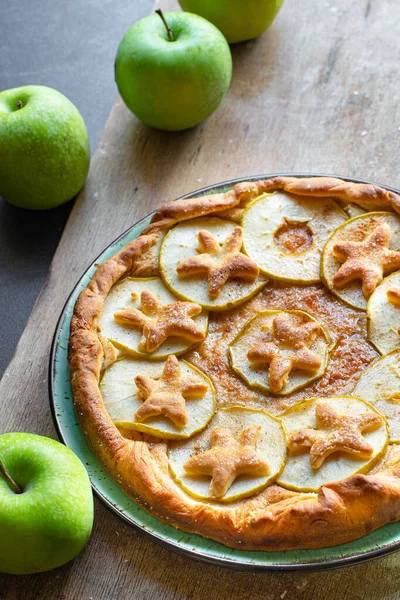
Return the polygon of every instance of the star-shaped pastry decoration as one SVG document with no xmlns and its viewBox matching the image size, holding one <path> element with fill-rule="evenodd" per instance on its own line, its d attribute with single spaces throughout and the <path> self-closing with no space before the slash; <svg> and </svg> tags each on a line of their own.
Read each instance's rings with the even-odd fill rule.
<svg viewBox="0 0 400 600">
<path fill-rule="evenodd" d="M 389 249 L 391 234 L 390 227 L 386 224 L 382 224 L 377 226 L 373 232 L 362 241 L 358 242 L 353 241 L 338 243 L 333 248 L 333 252 L 336 258 L 343 263 L 336 273 L 333 278 L 333 284 L 337 287 L 341 287 L 353 280 L 362 280 L 362 289 L 364 297 L 368 299 L 377 286 L 382 280 L 384 276 L 399 268 L 400 270 L 400 252 Z"/>
<path fill-rule="evenodd" d="M 317 469 L 321 467 L 328 456 L 339 451 L 349 453 L 361 459 L 369 459 L 373 453 L 373 448 L 365 439 L 361 433 L 376 430 L 382 423 L 381 417 L 374 413 L 367 413 L 351 416 L 340 415 L 336 410 L 327 403 L 320 402 L 316 408 L 317 429 L 305 428 L 293 434 L 289 440 L 289 449 L 296 450 L 310 447 L 310 464 L 313 469 Z"/>
<path fill-rule="evenodd" d="M 400 308 L 400 289 L 396 288 L 392 288 L 387 291 L 387 297 L 389 302 L 395 306 L 395 307 Z"/>
<path fill-rule="evenodd" d="M 134 308 L 121 311 L 114 314 L 115 320 L 122 325 L 127 325 L 142 330 L 143 335 L 139 343 L 139 351 L 152 353 L 158 349 L 165 340 L 172 336 L 182 338 L 192 343 L 202 341 L 205 336 L 204 330 L 191 318 L 201 313 L 202 308 L 195 303 L 178 301 L 163 306 L 156 296 L 149 291 L 142 291 L 141 296 L 141 310 Z"/>
<path fill-rule="evenodd" d="M 180 367 L 178 360 L 175 355 L 170 355 L 167 360 L 160 379 L 153 379 L 145 375 L 136 375 L 135 382 L 139 392 L 139 397 L 143 402 L 142 406 L 136 411 L 134 417 L 137 422 L 142 422 L 151 417 L 161 415 L 171 420 L 174 425 L 178 428 L 184 427 L 188 421 L 186 406 L 186 399 L 201 399 L 207 391 L 208 387 L 206 383 L 189 377 L 182 377 Z"/>
<path fill-rule="evenodd" d="M 320 356 L 308 347 L 314 340 L 320 329 L 319 324 L 314 321 L 307 322 L 300 325 L 294 325 L 285 314 L 279 314 L 273 319 L 272 330 L 272 338 L 270 342 L 259 343 L 252 347 L 247 354 L 249 361 L 256 364 L 269 364 L 268 379 L 269 386 L 273 392 L 280 392 L 287 383 L 290 373 L 295 370 L 302 370 L 316 372 L 321 367 L 322 361 Z"/>
<path fill-rule="evenodd" d="M 248 281 L 252 281 L 259 275 L 259 269 L 255 262 L 241 252 L 242 242 L 242 228 L 237 226 L 221 246 L 211 233 L 206 230 L 201 230 L 198 234 L 199 245 L 198 250 L 199 254 L 180 262 L 177 267 L 177 272 L 180 278 L 186 278 L 198 275 L 202 276 L 207 274 L 208 282 L 208 289 L 209 297 L 213 299 L 217 297 L 225 284 L 231 277 L 242 279 Z"/>
<path fill-rule="evenodd" d="M 213 428 L 211 435 L 211 448 L 192 457 L 184 466 L 187 475 L 211 475 L 210 493 L 217 498 L 222 498 L 227 492 L 236 478 L 240 475 L 247 475 L 253 477 L 259 477 L 267 475 L 270 469 L 269 464 L 256 452 L 256 444 L 261 430 L 261 426 L 253 426 L 242 431 L 237 441 L 229 428 Z"/>
</svg>

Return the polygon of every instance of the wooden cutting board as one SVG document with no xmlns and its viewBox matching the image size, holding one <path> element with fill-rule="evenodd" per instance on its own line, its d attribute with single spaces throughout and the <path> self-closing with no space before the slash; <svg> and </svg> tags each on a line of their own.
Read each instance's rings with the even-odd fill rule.
<svg viewBox="0 0 400 600">
<path fill-rule="evenodd" d="M 49 350 L 57 319 L 73 284 L 101 250 L 129 226 L 163 202 L 208 184 L 240 176 L 284 171 L 332 173 L 362 177 L 400 187 L 398 160 L 400 125 L 398 68 L 400 11 L 396 0 L 302 0 L 286 0 L 279 16 L 270 30 L 258 40 L 233 47 L 234 73 L 231 88 L 223 104 L 209 120 L 193 130 L 172 134 L 151 130 L 140 124 L 117 98 L 93 159 L 88 183 L 75 204 L 44 285 L 8 370 L 0 383 L 0 432 L 20 430 L 56 437 L 50 414 L 47 386 Z M 364 565 L 329 573 L 272 575 L 242 573 L 196 563 L 162 548 L 121 521 L 96 501 L 96 518 L 93 536 L 83 553 L 75 561 L 53 572 L 21 578 L 0 575 L 0 599 L 120 600 L 141 598 L 162 600 L 246 598 L 269 600 L 399 598 L 397 569 L 400 563 L 398 554 Z M 165 0 L 162 8 L 178 8 L 173 0 Z"/>
</svg>

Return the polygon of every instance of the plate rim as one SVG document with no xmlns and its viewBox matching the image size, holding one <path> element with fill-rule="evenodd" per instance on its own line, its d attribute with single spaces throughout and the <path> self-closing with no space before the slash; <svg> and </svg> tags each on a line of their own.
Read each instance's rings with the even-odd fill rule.
<svg viewBox="0 0 400 600">
<path fill-rule="evenodd" d="M 179 554 L 198 561 L 216 566 L 231 568 L 237 570 L 255 572 L 318 572 L 338 569 L 366 562 L 392 554 L 400 550 L 400 539 L 383 547 L 378 548 L 365 552 L 359 552 L 349 556 L 315 562 L 306 561 L 293 564 L 283 562 L 271 565 L 258 563 L 248 563 L 209 555 L 205 552 L 183 548 L 172 540 L 167 540 L 157 533 L 148 529 L 116 508 L 112 502 L 99 490 L 91 479 L 91 486 L 94 493 L 106 508 L 157 543 Z M 51 343 L 48 370 L 48 385 L 49 401 L 52 418 L 57 434 L 61 442 L 68 447 L 56 410 L 55 401 L 55 372 L 57 345 L 67 312 L 67 308 L 72 298 L 83 279 L 105 251 L 119 242 L 133 229 L 139 226 L 156 212 L 157 208 L 143 217 L 125 230 L 104 248 L 87 267 L 75 283 L 64 304 L 57 322 Z M 276 177 L 293 177 L 302 178 L 327 177 L 336 178 L 351 182 L 377 185 L 389 191 L 400 194 L 400 190 L 394 187 L 355 177 L 332 174 L 303 172 L 278 172 L 234 178 L 202 187 L 180 196 L 174 200 L 182 200 L 205 194 L 218 188 L 227 187 L 245 181 L 254 181 Z M 109 474 L 104 474 L 112 481 Z"/>
</svg>

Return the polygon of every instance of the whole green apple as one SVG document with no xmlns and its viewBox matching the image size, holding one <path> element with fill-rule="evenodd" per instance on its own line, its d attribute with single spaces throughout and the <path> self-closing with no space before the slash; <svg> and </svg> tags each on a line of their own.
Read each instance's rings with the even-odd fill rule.
<svg viewBox="0 0 400 600">
<path fill-rule="evenodd" d="M 0 195 L 13 205 L 28 209 L 42 210 L 55 207 L 73 198 L 83 186 L 89 169 L 90 153 L 87 131 L 83 120 L 78 110 L 64 95 L 53 89 L 43 86 L 32 85 L 4 91 L 0 93 Z"/>
<path fill-rule="evenodd" d="M 235 43 L 255 38 L 261 34 L 271 25 L 284 0 L 179 0 L 182 9 L 202 16 L 214 24 L 225 36 L 229 43 Z"/>
<path fill-rule="evenodd" d="M 48 438 L 28 433 L 8 433 L 0 436 L 0 571 L 15 574 L 25 574 L 46 571 L 62 565 L 75 557 L 85 545 L 91 533 L 93 521 L 93 499 L 89 479 L 83 464 L 72 451 L 58 442 Z"/>
<path fill-rule="evenodd" d="M 216 27 L 201 17 L 187 13 L 171 12 L 147 17 L 139 21 L 126 33 L 119 46 L 115 63 L 115 78 L 121 96 L 128 108 L 145 124 L 159 129 L 173 131 L 181 130 L 195 126 L 208 117 L 219 105 L 229 87 L 232 74 L 232 61 L 230 49 L 224 37 Z"/>
</svg>

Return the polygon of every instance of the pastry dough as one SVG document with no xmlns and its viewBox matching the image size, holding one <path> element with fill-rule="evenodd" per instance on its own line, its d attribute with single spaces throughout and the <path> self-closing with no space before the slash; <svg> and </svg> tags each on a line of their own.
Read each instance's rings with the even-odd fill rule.
<svg viewBox="0 0 400 600">
<path fill-rule="evenodd" d="M 227 409 L 219 409 L 206 429 L 190 439 L 169 445 L 169 460 L 171 472 L 183 489 L 195 498 L 225 502 L 232 502 L 241 498 L 252 496 L 276 480 L 284 466 L 287 454 L 286 435 L 280 420 L 269 415 L 263 411 L 235 407 Z"/>
<path fill-rule="evenodd" d="M 194 498 L 174 476 L 169 465 L 169 450 L 175 442 L 154 437 L 140 431 L 118 427 L 105 407 L 100 386 L 102 374 L 114 368 L 116 359 L 106 327 L 102 326 L 103 307 L 120 282 L 130 277 L 153 277 L 159 275 L 159 251 L 166 233 L 180 223 L 199 218 L 218 218 L 231 223 L 233 232 L 250 204 L 259 196 L 277 191 L 312 200 L 318 208 L 319 198 L 331 198 L 344 205 L 358 206 L 367 211 L 389 211 L 387 218 L 398 220 L 393 213 L 400 213 L 400 196 L 372 184 L 358 184 L 327 177 L 305 178 L 277 177 L 268 180 L 239 183 L 229 192 L 168 203 L 158 210 L 143 233 L 98 268 L 92 280 L 77 300 L 72 318 L 69 350 L 70 376 L 76 413 L 88 442 L 105 469 L 118 485 L 140 505 L 161 520 L 182 530 L 197 533 L 233 548 L 256 550 L 281 550 L 330 546 L 351 541 L 391 521 L 400 519 L 400 447 L 391 440 L 386 452 L 384 438 L 380 442 L 384 454 L 378 463 L 340 480 L 321 484 L 315 492 L 295 491 L 285 484 L 285 469 L 278 478 L 279 484 L 273 480 L 242 499 L 224 499 L 225 484 L 212 499 Z M 257 289 L 252 299 L 226 312 L 211 312 L 209 332 L 203 343 L 193 350 L 180 347 L 186 361 L 200 369 L 215 384 L 218 407 L 245 406 L 249 409 L 265 411 L 284 423 L 286 410 L 307 398 L 316 396 L 328 402 L 331 397 L 351 393 L 360 374 L 378 355 L 367 340 L 365 312 L 347 307 L 319 284 L 298 287 L 280 282 L 276 279 Z M 303 310 L 317 320 L 332 342 L 326 345 L 330 354 L 326 370 L 321 378 L 286 396 L 276 396 L 250 387 L 233 371 L 228 358 L 228 346 L 251 318 L 265 309 L 278 311 Z M 365 411 L 380 415 L 385 423 L 377 401 L 374 408 L 367 403 Z M 246 485 L 251 476 L 245 472 L 232 483 L 232 489 L 244 476 Z M 219 411 L 204 431 L 213 427 Z M 217 309 L 227 311 L 227 303 Z M 119 344 L 119 353 L 127 351 Z M 177 353 L 167 350 L 163 356 Z M 250 431 L 253 442 L 256 430 Z"/>
<path fill-rule="evenodd" d="M 400 218 L 396 215 L 385 212 L 372 212 L 363 214 L 348 221 L 334 231 L 324 247 L 321 262 L 321 278 L 331 291 L 341 299 L 358 308 L 365 309 L 369 298 L 382 279 L 394 271 L 400 269 Z"/>
<path fill-rule="evenodd" d="M 250 362 L 256 365 L 265 363 L 269 364 L 268 381 L 270 387 L 273 392 L 279 392 L 285 386 L 292 371 L 299 370 L 314 373 L 320 370 L 323 361 L 317 352 L 313 351 L 309 348 L 320 330 L 319 324 L 313 320 L 297 325 L 290 321 L 290 318 L 283 313 L 279 313 L 272 320 L 272 337 L 271 341 L 259 343 L 249 349 L 247 356 Z"/>
<path fill-rule="evenodd" d="M 242 229 L 232 222 L 213 217 L 186 220 L 169 231 L 162 242 L 159 261 L 161 274 L 166 285 L 171 291 L 183 300 L 189 300 L 197 303 L 207 310 L 224 310 L 242 303 L 257 292 L 266 282 L 266 278 L 258 277 L 259 269 L 255 262 L 242 252 Z"/>
<path fill-rule="evenodd" d="M 338 260 L 343 263 L 332 279 L 334 286 L 342 288 L 345 284 L 357 279 L 361 280 L 362 284 L 362 289 L 364 297 L 368 299 L 377 286 L 382 280 L 384 276 L 400 268 L 400 251 L 389 250 L 389 245 L 391 236 L 390 227 L 384 223 L 379 225 L 363 241 L 352 241 L 339 243 L 333 246 L 333 253 Z"/>
<path fill-rule="evenodd" d="M 248 281 L 254 281 L 259 273 L 259 269 L 255 262 L 241 252 L 242 244 L 242 227 L 236 226 L 221 246 L 209 230 L 203 229 L 198 232 L 198 239 L 199 243 L 197 255 L 190 257 L 178 263 L 177 269 L 178 277 L 184 279 L 200 275 L 206 275 L 208 282 L 208 294 L 211 299 L 216 298 L 228 280 L 232 278 L 241 279 Z"/>
<path fill-rule="evenodd" d="M 169 439 L 180 439 L 190 437 L 207 426 L 215 411 L 215 390 L 209 378 L 192 365 L 182 360 L 178 360 L 173 354 L 165 362 L 145 360 L 127 356 L 121 358 L 110 367 L 106 369 L 100 385 L 100 389 L 106 411 L 120 430 L 136 430 L 157 437 Z"/>
<path fill-rule="evenodd" d="M 310 315 L 302 311 L 274 311 L 268 310 L 258 314 L 248 322 L 230 346 L 230 351 L 233 369 L 244 379 L 249 386 L 257 388 L 277 394 L 289 394 L 322 376 L 326 368 L 328 357 L 328 339 L 320 324 Z"/>
</svg>

